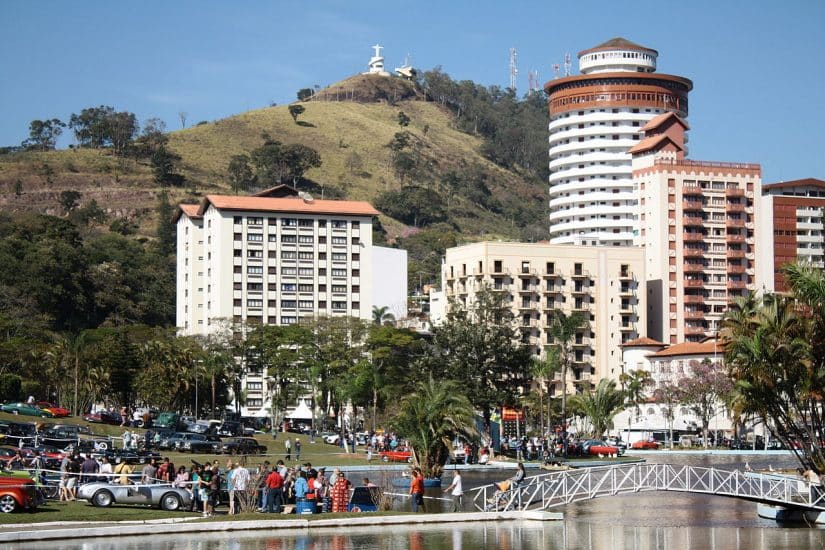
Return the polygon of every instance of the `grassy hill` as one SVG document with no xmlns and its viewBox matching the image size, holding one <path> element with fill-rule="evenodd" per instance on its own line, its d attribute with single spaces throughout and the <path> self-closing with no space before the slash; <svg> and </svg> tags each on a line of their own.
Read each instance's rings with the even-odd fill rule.
<svg viewBox="0 0 825 550">
<path fill-rule="evenodd" d="M 481 156 L 482 140 L 454 129 L 451 115 L 434 103 L 421 101 L 410 84 L 401 80 L 359 75 L 323 90 L 313 100 L 300 103 L 306 110 L 295 122 L 285 106 L 264 108 L 170 133 L 169 148 L 182 157 L 180 170 L 187 180 L 183 188 L 168 189 L 172 201 L 195 200 L 206 193 L 229 192 L 225 170 L 232 155 L 248 153 L 262 144 L 264 131 L 284 144 L 301 143 L 319 151 L 323 166 L 309 171 L 305 176 L 317 184 L 314 193 L 373 201 L 383 192 L 403 187 L 392 167 L 392 150 L 387 146 L 397 132 L 405 130 L 414 136 L 429 169 L 418 185 L 436 189 L 441 176 L 451 170 L 472 169 L 483 172 L 493 197 L 507 207 L 496 213 L 459 196 L 451 198 L 450 222 L 469 241 L 480 235 L 516 238 L 524 236 L 524 226 L 535 220 L 534 235 L 543 224 L 545 184 L 501 168 Z M 59 198 L 61 191 L 73 189 L 82 193 L 81 205 L 93 199 L 113 217 L 127 217 L 141 224 L 141 231 L 149 234 L 154 226 L 153 211 L 160 188 L 154 181 L 148 163 L 114 157 L 109 150 L 72 150 L 28 152 L 0 156 L 0 211 L 36 211 L 60 215 Z M 381 217 L 390 239 L 408 229 L 402 223 Z M 402 111 L 411 118 L 405 129 L 398 125 L 398 113 Z M 362 166 L 351 170 L 347 163 L 356 154 Z"/>
</svg>

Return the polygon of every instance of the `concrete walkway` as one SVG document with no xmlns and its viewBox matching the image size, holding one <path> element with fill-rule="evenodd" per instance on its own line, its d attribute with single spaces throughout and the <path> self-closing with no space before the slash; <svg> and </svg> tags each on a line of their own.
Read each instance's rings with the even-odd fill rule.
<svg viewBox="0 0 825 550">
<path fill-rule="evenodd" d="M 506 512 L 476 512 L 377 516 L 366 514 L 355 516 L 310 520 L 297 517 L 290 519 L 233 521 L 193 521 L 200 518 L 182 518 L 102 523 L 74 522 L 59 522 L 40 524 L 25 524 L 5 525 L 0 532 L 0 545 L 14 543 L 29 543 L 35 541 L 53 541 L 70 539 L 127 536 L 155 536 L 153 535 L 215 532 L 288 529 L 293 530 L 311 530 L 325 528 L 344 528 L 383 525 L 407 525 L 524 520 L 522 521 L 551 521 L 563 519 L 563 514 L 552 512 L 526 511 Z"/>
</svg>

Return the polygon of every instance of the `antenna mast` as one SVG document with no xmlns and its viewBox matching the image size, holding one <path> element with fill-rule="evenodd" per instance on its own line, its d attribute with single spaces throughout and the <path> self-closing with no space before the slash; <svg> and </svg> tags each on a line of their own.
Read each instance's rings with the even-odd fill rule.
<svg viewBox="0 0 825 550">
<path fill-rule="evenodd" d="M 560 65 L 557 63 L 552 65 L 554 79 L 557 79 L 559 76 Z"/>
<path fill-rule="evenodd" d="M 515 48 L 510 48 L 509 75 L 509 88 L 515 92 L 516 88 L 516 77 L 518 73 L 516 62 L 517 53 Z"/>
<path fill-rule="evenodd" d="M 538 81 L 538 70 L 532 70 L 528 72 L 529 90 L 527 91 L 531 92 L 536 91 L 540 89 Z"/>
<path fill-rule="evenodd" d="M 567 77 L 571 75 L 571 61 L 570 54 L 566 52 L 565 56 L 564 67 L 564 76 Z"/>
</svg>

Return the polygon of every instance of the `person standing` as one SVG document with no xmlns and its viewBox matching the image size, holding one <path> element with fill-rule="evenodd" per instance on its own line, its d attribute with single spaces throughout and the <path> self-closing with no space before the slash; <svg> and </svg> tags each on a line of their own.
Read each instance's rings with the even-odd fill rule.
<svg viewBox="0 0 825 550">
<path fill-rule="evenodd" d="M 295 450 L 296 462 L 300 462 L 301 447 L 301 443 L 299 439 L 296 437 L 294 446 Z"/>
<path fill-rule="evenodd" d="M 351 484 L 344 473 L 337 469 L 335 470 L 336 480 L 331 490 L 332 504 L 332 512 L 346 512 L 349 499 L 349 491 Z"/>
<path fill-rule="evenodd" d="M 418 512 L 420 505 L 422 511 L 424 510 L 423 506 L 424 482 L 423 474 L 420 469 L 416 467 L 417 468 L 413 468 L 410 484 L 411 508 L 413 512 Z"/>
<path fill-rule="evenodd" d="M 117 463 L 114 469 L 114 473 L 120 476 L 117 482 L 122 485 L 128 485 L 130 482 L 129 478 L 129 474 L 133 474 L 133 468 L 129 465 L 125 459 L 118 459 L 121 461 Z"/>
<path fill-rule="evenodd" d="M 285 442 L 285 460 L 287 461 L 291 460 L 291 441 L 289 437 L 286 437 Z"/>
<path fill-rule="evenodd" d="M 458 470 L 455 470 L 453 479 L 451 485 L 443 493 L 450 493 L 452 497 L 453 507 L 452 511 L 457 512 L 461 511 L 463 492 L 462 479 Z"/>
<path fill-rule="evenodd" d="M 240 467 L 239 463 L 235 462 L 232 475 L 232 487 L 235 493 L 235 497 L 237 501 L 237 505 L 236 512 L 245 512 L 248 506 L 247 491 L 250 478 L 249 471 L 244 467 Z"/>
<path fill-rule="evenodd" d="M 113 468 L 107 457 L 101 457 L 101 462 L 99 468 L 99 474 L 103 475 L 102 481 L 107 483 L 111 483 L 112 481 Z"/>
<path fill-rule="evenodd" d="M 158 469 L 156 465 L 155 459 L 153 457 L 143 468 L 141 472 L 141 484 L 152 484 L 156 483 L 156 477 Z"/>
<path fill-rule="evenodd" d="M 283 478 L 276 467 L 272 470 L 266 479 L 267 491 L 267 501 L 266 512 L 279 514 L 282 512 L 283 498 Z"/>
</svg>

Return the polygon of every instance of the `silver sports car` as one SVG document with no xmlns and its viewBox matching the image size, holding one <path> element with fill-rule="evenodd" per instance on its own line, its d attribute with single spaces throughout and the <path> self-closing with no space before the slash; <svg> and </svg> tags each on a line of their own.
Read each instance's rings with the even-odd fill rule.
<svg viewBox="0 0 825 550">
<path fill-rule="evenodd" d="M 169 511 L 175 511 L 189 508 L 191 504 L 191 497 L 186 490 L 166 485 L 123 485 L 100 482 L 94 482 L 80 485 L 77 492 L 77 498 L 86 500 L 95 506 L 106 507 L 116 504 L 139 504 L 153 506 L 158 506 L 162 509 Z"/>
</svg>

